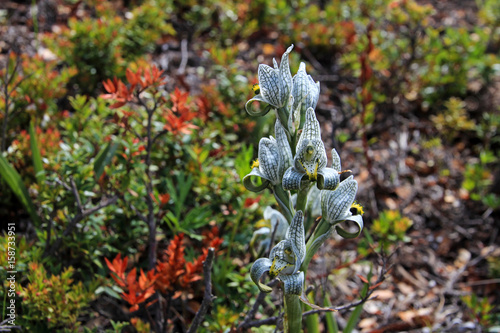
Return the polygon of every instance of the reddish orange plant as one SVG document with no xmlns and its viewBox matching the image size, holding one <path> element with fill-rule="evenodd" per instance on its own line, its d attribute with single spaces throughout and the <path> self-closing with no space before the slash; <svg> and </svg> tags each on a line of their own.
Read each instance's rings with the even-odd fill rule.
<svg viewBox="0 0 500 333">
<path fill-rule="evenodd" d="M 112 273 L 112 277 L 119 287 L 125 290 L 121 294 L 123 299 L 129 303 L 131 312 L 138 310 L 140 305 L 145 302 L 158 290 L 162 295 L 176 299 L 191 287 L 192 283 L 202 279 L 201 272 L 210 247 L 218 249 L 222 243 L 222 239 L 218 235 L 218 228 L 214 227 L 211 231 L 205 233 L 202 253 L 191 262 L 186 262 L 185 255 L 185 247 L 183 244 L 184 234 L 178 234 L 170 242 L 161 259 L 158 260 L 156 266 L 145 274 L 141 268 L 139 278 L 135 267 L 127 274 L 125 273 L 128 265 L 128 258 L 121 258 L 121 254 L 118 254 L 111 262 L 105 257 L 106 264 Z M 155 302 L 155 300 L 146 304 L 146 308 Z"/>
</svg>

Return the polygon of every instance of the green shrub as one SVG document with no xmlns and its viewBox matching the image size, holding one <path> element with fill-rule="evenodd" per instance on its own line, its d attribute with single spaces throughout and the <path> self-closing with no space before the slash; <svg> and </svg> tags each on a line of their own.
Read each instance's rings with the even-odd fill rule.
<svg viewBox="0 0 500 333">
<path fill-rule="evenodd" d="M 89 291 L 83 286 L 82 282 L 74 283 L 72 277 L 74 270 L 71 266 L 65 269 L 61 274 L 49 276 L 44 267 L 44 266 L 32 261 L 29 265 L 29 271 L 27 277 L 29 281 L 26 287 L 21 287 L 19 295 L 22 299 L 22 316 L 20 316 L 20 326 L 32 332 L 47 332 L 54 329 L 64 332 L 77 332 L 80 325 L 77 319 L 83 308 L 86 307 L 92 298 L 93 293 Z"/>
</svg>

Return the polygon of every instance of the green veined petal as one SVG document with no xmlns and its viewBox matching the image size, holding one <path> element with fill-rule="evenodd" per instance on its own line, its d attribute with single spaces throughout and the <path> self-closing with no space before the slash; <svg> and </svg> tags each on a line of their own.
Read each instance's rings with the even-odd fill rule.
<svg viewBox="0 0 500 333">
<path fill-rule="evenodd" d="M 269 66 L 264 64 L 260 64 L 258 70 L 258 75 L 260 90 L 260 92 L 264 100 L 267 100 L 269 104 L 273 105 L 274 107 L 278 108 L 282 106 L 280 99 L 280 85 L 279 70 L 274 69 Z"/>
<path fill-rule="evenodd" d="M 306 118 L 303 129 L 302 133 L 297 144 L 297 147 L 300 147 L 301 141 L 306 140 L 317 140 L 321 141 L 320 125 L 315 115 L 314 109 L 308 108 L 306 112 Z M 323 148 L 324 150 L 324 145 Z"/>
<path fill-rule="evenodd" d="M 333 191 L 326 190 L 322 191 L 322 195 L 321 199 L 322 205 L 322 213 L 324 218 L 329 222 L 333 224 L 337 223 L 342 218 L 347 215 L 348 211 L 354 200 L 357 190 L 357 183 L 351 175 L 350 177 L 341 182 L 339 186 Z"/>
<path fill-rule="evenodd" d="M 261 95 L 263 94 L 260 94 L 247 101 L 245 105 L 245 109 L 248 114 L 252 116 L 264 116 L 274 107 Z M 257 109 L 251 106 L 250 104 L 254 102 L 256 101 L 268 104 L 262 109 Z"/>
<path fill-rule="evenodd" d="M 259 143 L 259 149 L 258 153 L 259 163 L 259 169 L 266 179 L 270 181 L 274 185 L 281 183 L 282 171 L 280 171 L 282 162 L 280 154 L 278 145 L 275 139 L 271 137 L 272 138 L 262 138 Z"/>
<path fill-rule="evenodd" d="M 331 168 L 324 168 L 318 172 L 317 187 L 319 189 L 331 190 L 335 190 L 338 186 L 340 182 L 340 177 L 339 173 L 335 170 Z"/>
<path fill-rule="evenodd" d="M 297 273 L 289 275 L 282 275 L 278 278 L 283 282 L 284 286 L 284 293 L 287 294 L 298 295 L 300 296 L 302 294 L 304 281 L 304 273 L 302 272 L 297 272 Z"/>
<path fill-rule="evenodd" d="M 269 271 L 271 267 L 272 263 L 268 258 L 261 258 L 256 260 L 252 266 L 250 274 L 252 280 L 258 287 L 262 292 L 269 293 L 272 291 L 272 288 L 266 285 L 261 283 L 260 280 L 264 274 L 264 273 Z"/>
<path fill-rule="evenodd" d="M 282 173 L 286 170 L 291 166 L 293 162 L 293 158 L 289 142 L 286 135 L 285 130 L 278 118 L 275 124 L 275 132 L 276 140 L 278 148 L 282 162 Z"/>
<path fill-rule="evenodd" d="M 305 238 L 304 226 L 303 222 L 304 218 L 302 211 L 297 211 L 294 217 L 286 234 L 285 238 L 291 242 L 292 247 L 295 257 L 295 264 L 294 273 L 297 272 L 305 256 L 306 251 Z"/>
<path fill-rule="evenodd" d="M 357 224 L 358 230 L 355 232 L 348 232 L 344 229 L 339 226 L 336 226 L 336 230 L 338 234 L 344 238 L 350 239 L 351 238 L 355 238 L 359 236 L 363 228 L 363 220 L 361 215 L 354 215 L 345 219 L 344 221 L 351 221 Z"/>
<path fill-rule="evenodd" d="M 295 168 L 291 167 L 286 170 L 286 171 L 283 177 L 282 183 L 283 185 L 283 189 L 286 190 L 298 190 L 301 188 L 301 184 L 303 177 L 307 174 L 298 172 Z"/>
<path fill-rule="evenodd" d="M 336 149 L 332 149 L 332 169 L 337 170 L 335 171 L 339 172 L 342 170 L 341 167 L 341 160 L 339 155 Z"/>
<path fill-rule="evenodd" d="M 289 101 L 289 97 L 292 91 L 293 84 L 292 77 L 289 65 L 289 54 L 293 48 L 292 44 L 286 51 L 283 55 L 282 58 L 279 69 L 280 87 L 280 100 L 281 106 L 286 105 Z"/>
<path fill-rule="evenodd" d="M 265 189 L 269 186 L 270 182 L 270 181 L 265 178 L 265 175 L 262 174 L 258 168 L 253 168 L 250 173 L 243 178 L 243 184 L 247 190 L 254 192 L 259 192 Z M 260 177 L 262 182 L 261 185 L 256 185 L 254 181 L 253 182 L 253 177 Z"/>
</svg>

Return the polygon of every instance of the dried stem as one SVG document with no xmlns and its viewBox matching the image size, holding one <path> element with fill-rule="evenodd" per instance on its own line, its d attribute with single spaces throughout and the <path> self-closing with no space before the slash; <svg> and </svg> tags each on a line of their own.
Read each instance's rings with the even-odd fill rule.
<svg viewBox="0 0 500 333">
<path fill-rule="evenodd" d="M 68 225 L 64 231 L 62 236 L 58 238 L 50 248 L 49 250 L 44 253 L 43 257 L 47 257 L 51 255 L 58 250 L 62 243 L 63 238 L 69 236 L 75 227 L 78 222 L 91 215 L 103 208 L 116 203 L 118 199 L 117 195 L 110 198 L 102 200 L 98 205 L 89 209 L 85 210 L 80 210 L 73 218 Z"/>
<path fill-rule="evenodd" d="M 9 90 L 9 86 L 15 76 L 15 74 L 19 65 L 19 59 L 17 59 L 13 70 L 11 75 L 9 76 L 8 64 L 10 56 L 10 54 L 7 60 L 7 63 L 3 80 L 4 85 L 3 87 L 3 91 L 5 99 L 4 116 L 2 127 L 1 148 L 1 152 L 5 151 L 6 147 L 7 124 L 8 124 L 10 102 L 9 100 L 11 92 L 15 90 L 15 86 L 10 92 Z"/>
<path fill-rule="evenodd" d="M 158 101 L 155 98 L 153 107 L 149 108 L 147 104 L 140 96 L 138 92 L 136 96 L 139 105 L 141 105 L 147 111 L 146 140 L 146 173 L 147 177 L 146 188 L 146 198 L 145 198 L 148 209 L 146 220 L 149 229 L 148 244 L 148 268 L 153 269 L 156 264 L 156 252 L 157 248 L 156 231 L 156 220 L 154 215 L 153 188 L 153 178 L 151 172 L 151 154 L 154 141 L 152 134 L 152 125 L 153 115 L 156 110 L 158 105 Z"/>
<path fill-rule="evenodd" d="M 183 75 L 185 73 L 185 69 L 187 65 L 188 61 L 188 43 L 187 39 L 183 38 L 181 42 L 181 62 L 179 66 L 178 73 L 179 75 Z"/>
<path fill-rule="evenodd" d="M 215 254 L 215 248 L 209 248 L 207 256 L 205 261 L 203 265 L 204 276 L 205 288 L 204 297 L 200 307 L 194 318 L 192 323 L 187 333 L 195 333 L 202 322 L 208 310 L 212 303 L 215 298 L 212 294 L 211 271 Z"/>
<path fill-rule="evenodd" d="M 238 330 L 246 329 L 252 327 L 256 327 L 258 326 L 253 326 L 250 324 L 255 322 L 251 322 L 251 321 L 254 317 L 260 305 L 261 305 L 265 298 L 268 294 L 264 292 L 260 292 L 252 308 L 247 314 L 245 317 L 244 321 L 238 325 Z M 280 280 L 274 279 L 267 286 L 272 287 L 276 285 L 279 281 Z"/>
</svg>

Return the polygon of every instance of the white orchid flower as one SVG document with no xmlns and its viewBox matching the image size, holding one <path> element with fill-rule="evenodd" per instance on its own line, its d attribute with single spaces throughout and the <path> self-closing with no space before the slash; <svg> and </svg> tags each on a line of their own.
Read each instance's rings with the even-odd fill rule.
<svg viewBox="0 0 500 333">
<path fill-rule="evenodd" d="M 357 224 L 357 232 L 353 233 L 348 232 L 338 226 L 336 228 L 337 232 L 344 238 L 355 238 L 360 234 L 363 227 L 363 220 L 361 215 L 352 215 L 350 209 L 354 201 L 358 189 L 357 181 L 353 179 L 353 176 L 351 176 L 341 182 L 339 186 L 333 191 L 327 191 L 325 190 L 321 191 L 321 205 L 323 218 L 332 225 L 335 225 L 344 221 L 351 221 Z"/>
<path fill-rule="evenodd" d="M 292 156 L 291 149 L 288 142 L 285 131 L 279 120 L 276 120 L 275 127 L 276 140 L 272 137 L 268 138 L 262 138 L 259 143 L 258 160 L 258 167 L 254 167 L 250 173 L 243 178 L 243 185 L 249 190 L 255 192 L 259 192 L 271 185 L 277 185 L 281 183 L 284 172 L 292 163 Z M 262 181 L 262 185 L 256 185 L 252 180 L 252 176 L 260 177 Z"/>
<path fill-rule="evenodd" d="M 312 108 L 308 108 L 306 112 L 306 117 L 302 133 L 297 144 L 296 153 L 293 166 L 287 169 L 283 178 L 283 188 L 286 190 L 299 190 L 306 182 L 316 182 L 318 189 L 323 189 L 334 190 L 338 185 L 340 181 L 340 159 L 335 150 L 332 150 L 333 168 L 326 168 L 327 158 L 325 148 L 321 138 L 319 123 Z"/>
<path fill-rule="evenodd" d="M 292 89 L 293 84 L 289 64 L 289 55 L 293 48 L 292 44 L 283 55 L 279 67 L 275 59 L 273 58 L 274 68 L 264 64 L 260 64 L 258 69 L 259 93 L 247 102 L 245 106 L 246 111 L 251 115 L 256 116 L 262 116 L 268 113 L 271 108 L 279 109 L 287 105 Z M 255 101 L 262 102 L 269 104 L 270 105 L 261 111 L 256 111 L 249 107 L 249 104 Z"/>
<path fill-rule="evenodd" d="M 274 233 L 274 238 L 276 241 L 280 241 L 284 239 L 289 226 L 288 222 L 283 214 L 277 210 L 272 208 L 271 206 L 267 206 L 263 213 L 264 220 L 260 220 L 265 223 L 265 226 L 262 226 L 254 232 L 250 244 L 252 247 L 257 249 L 257 253 L 261 253 L 269 248 L 272 234 Z"/>
<path fill-rule="evenodd" d="M 292 94 L 294 98 L 293 103 L 293 109 L 295 112 L 295 121 L 300 124 L 299 128 L 302 127 L 305 120 L 305 114 L 307 109 L 310 108 L 315 109 L 319 98 L 320 88 L 320 82 L 314 82 L 312 77 L 306 73 L 306 65 L 302 62 L 299 67 L 297 74 L 293 78 L 293 85 Z M 300 122 L 296 121 L 300 118 Z"/>
<path fill-rule="evenodd" d="M 304 218 L 302 211 L 298 211 L 295 215 L 286 233 L 285 239 L 278 243 L 271 251 L 269 258 L 261 258 L 255 261 L 251 269 L 251 277 L 253 281 L 259 288 L 262 292 L 271 292 L 271 288 L 261 283 L 260 281 L 264 273 L 268 272 L 271 279 L 276 277 L 283 282 L 285 294 L 302 295 L 304 279 L 304 273 L 299 271 L 299 269 L 305 257 L 306 252 L 305 235 L 303 222 Z"/>
</svg>

